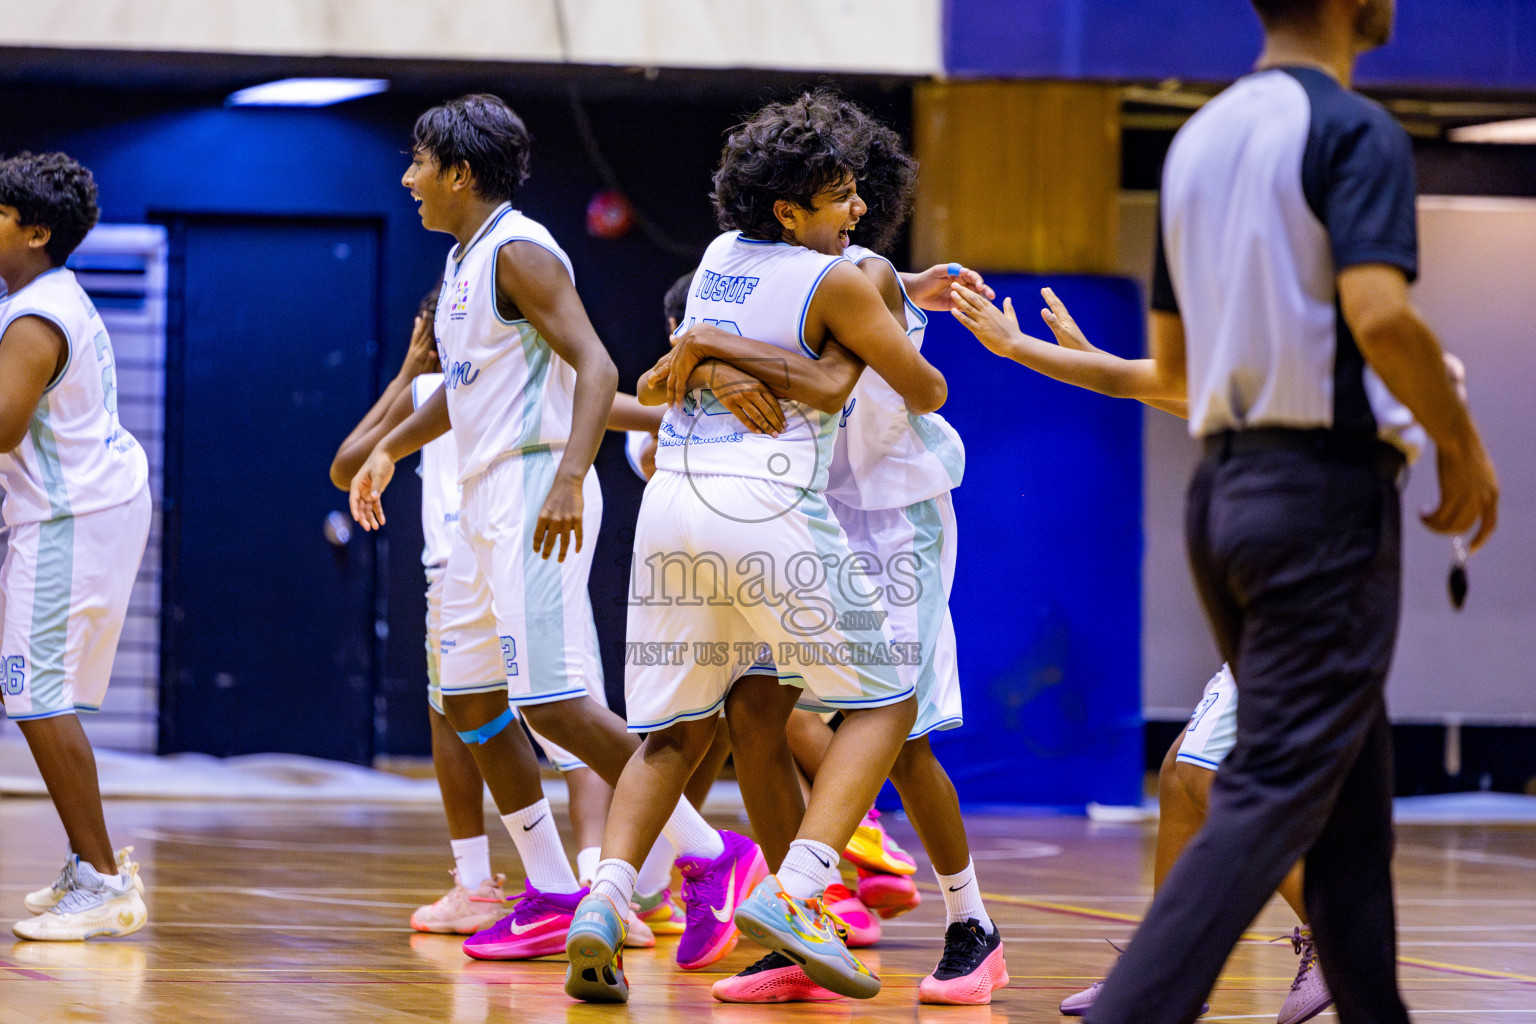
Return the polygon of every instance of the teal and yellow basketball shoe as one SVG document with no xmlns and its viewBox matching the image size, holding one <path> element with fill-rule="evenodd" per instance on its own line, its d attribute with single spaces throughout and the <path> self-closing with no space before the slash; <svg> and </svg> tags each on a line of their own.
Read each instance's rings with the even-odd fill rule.
<svg viewBox="0 0 1536 1024">
<path fill-rule="evenodd" d="M 836 918 L 827 912 L 819 897 L 801 901 L 785 893 L 776 876 L 770 875 L 759 884 L 735 912 L 735 923 L 742 933 L 760 945 L 779 953 L 802 968 L 812 981 L 833 992 L 861 999 L 873 998 L 881 989 L 881 980 L 849 951 L 838 931 Z"/>
</svg>

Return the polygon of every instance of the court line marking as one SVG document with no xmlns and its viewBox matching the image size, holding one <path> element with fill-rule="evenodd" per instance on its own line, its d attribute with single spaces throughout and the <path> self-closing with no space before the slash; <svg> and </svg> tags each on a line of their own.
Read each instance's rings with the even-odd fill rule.
<svg viewBox="0 0 1536 1024">
<path fill-rule="evenodd" d="M 41 981 L 51 981 L 56 980 L 45 973 L 28 968 L 0 959 L 0 970 L 12 973 L 28 980 Z"/>
<path fill-rule="evenodd" d="M 1524 857 L 1518 855 L 1489 853 L 1484 851 L 1455 849 L 1438 850 L 1431 848 L 1406 847 L 1399 851 L 1424 858 L 1445 859 L 1467 863 L 1528 868 L 1536 868 L 1536 858 Z"/>
<path fill-rule="evenodd" d="M 1026 907 L 1043 911 L 1124 923 L 1140 924 L 1140 916 L 1117 912 L 1001 894 L 981 893 L 984 900 L 1010 905 Z M 1416 958 L 1399 956 L 1398 961 L 1401 965 L 1486 979 L 1536 983 L 1536 976 Z M 1240 939 L 1247 942 L 1266 943 L 1274 940 L 1259 933 L 1245 932 Z M 919 882 L 918 886 L 938 893 L 938 886 Z M 1437 943 L 1424 943 L 1430 945 L 1444 945 Z"/>
<path fill-rule="evenodd" d="M 287 901 L 332 905 L 354 906 L 383 909 L 414 909 L 418 904 L 341 898 L 283 891 L 278 889 L 257 888 L 237 889 L 236 894 Z"/>
<path fill-rule="evenodd" d="M 417 846 L 327 843 L 313 843 L 220 836 L 196 835 L 170 832 L 149 828 L 134 828 L 131 834 L 136 838 L 186 845 L 238 849 L 370 854 L 394 856 L 407 855 L 429 855 L 442 852 L 439 846 Z"/>
</svg>

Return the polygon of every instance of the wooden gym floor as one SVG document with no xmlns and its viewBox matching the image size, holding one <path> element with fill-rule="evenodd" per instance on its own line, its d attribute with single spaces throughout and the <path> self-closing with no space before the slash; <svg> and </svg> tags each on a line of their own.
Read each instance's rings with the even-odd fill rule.
<svg viewBox="0 0 1536 1024">
<path fill-rule="evenodd" d="M 1012 983 L 990 1007 L 922 1007 L 915 986 L 937 961 L 942 935 L 942 901 L 925 880 L 923 907 L 887 925 L 884 942 L 865 953 L 886 984 L 874 1001 L 775 1007 L 723 1005 L 710 999 L 709 984 L 759 955 L 746 940 L 713 971 L 685 974 L 671 964 L 673 940 L 625 956 L 634 992 L 628 1007 L 586 1007 L 563 996 L 564 962 L 482 963 L 468 960 L 453 937 L 412 934 L 406 924 L 411 909 L 445 890 L 450 865 L 440 813 L 373 806 L 112 801 L 107 814 L 115 843 L 133 843 L 148 889 L 150 924 L 132 938 L 67 945 L 0 940 L 0 1024 L 71 1022 L 214 1024 L 236 1021 L 516 1022 L 812 1021 L 830 1024 L 1053 1022 L 1059 1000 L 1101 976 L 1115 955 L 1105 940 L 1124 941 L 1148 899 L 1152 825 L 1097 825 L 1071 817 L 969 817 L 979 875 L 1003 934 Z M 1536 1022 L 1536 828 L 1407 825 L 1400 829 L 1397 867 L 1403 988 L 1417 1022 Z M 1206 1021 L 1273 1021 L 1297 962 L 1288 943 L 1261 940 L 1290 933 L 1294 921 L 1275 899 L 1230 960 Z M 61 831 L 45 799 L 0 800 L 0 905 L 7 921 L 21 913 L 24 893 L 53 879 L 64 847 Z M 493 834 L 493 863 L 505 871 L 513 861 L 510 840 Z M 887 816 L 892 831 L 911 852 L 920 849 L 905 822 Z"/>
</svg>

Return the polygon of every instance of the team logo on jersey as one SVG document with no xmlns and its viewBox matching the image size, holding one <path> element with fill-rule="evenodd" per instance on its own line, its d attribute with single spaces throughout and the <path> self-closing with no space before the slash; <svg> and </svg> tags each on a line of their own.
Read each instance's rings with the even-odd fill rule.
<svg viewBox="0 0 1536 1024">
<path fill-rule="evenodd" d="M 455 282 L 451 289 L 449 307 L 449 319 L 454 321 L 466 319 L 469 300 L 470 282 L 466 279 Z"/>
</svg>

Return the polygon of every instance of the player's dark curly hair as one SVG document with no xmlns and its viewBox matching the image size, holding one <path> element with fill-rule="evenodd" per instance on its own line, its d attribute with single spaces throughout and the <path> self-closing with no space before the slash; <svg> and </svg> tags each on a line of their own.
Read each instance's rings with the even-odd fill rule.
<svg viewBox="0 0 1536 1024">
<path fill-rule="evenodd" d="M 97 188 L 91 172 L 63 153 L 55 152 L 36 154 L 23 152 L 0 162 L 0 204 L 16 208 L 20 226 L 44 225 L 51 231 L 45 250 L 53 266 L 61 266 L 98 221 Z"/>
<path fill-rule="evenodd" d="M 907 153 L 900 134 L 882 123 L 872 120 L 873 127 L 863 170 L 856 177 L 857 192 L 868 208 L 855 227 L 853 241 L 877 252 L 887 254 L 912 212 L 917 176 L 917 162 Z"/>
<path fill-rule="evenodd" d="M 412 148 L 430 154 L 439 166 L 445 169 L 465 162 L 473 175 L 477 192 L 484 198 L 500 202 L 511 200 L 517 189 L 529 176 L 531 136 L 521 118 L 499 97 L 488 94 L 470 94 L 429 109 L 418 118 L 413 129 Z"/>
<path fill-rule="evenodd" d="M 774 103 L 763 107 L 729 132 L 713 182 L 712 198 L 721 229 L 738 229 L 750 238 L 781 241 L 784 230 L 773 212 L 774 203 L 782 198 L 811 211 L 814 197 L 850 175 L 857 178 L 863 170 L 876 121 L 862 109 L 826 89 L 803 94 L 790 103 Z"/>
</svg>

